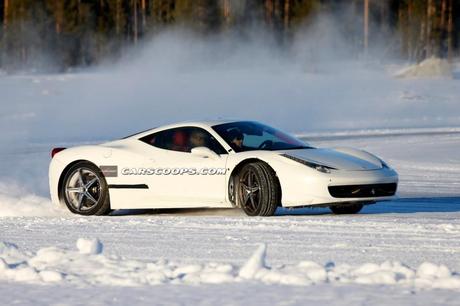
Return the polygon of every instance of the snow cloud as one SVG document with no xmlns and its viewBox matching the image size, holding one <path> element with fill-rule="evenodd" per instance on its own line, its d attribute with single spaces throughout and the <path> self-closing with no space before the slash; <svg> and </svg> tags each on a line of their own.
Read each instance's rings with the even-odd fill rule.
<svg viewBox="0 0 460 306">
<path fill-rule="evenodd" d="M 69 214 L 69 213 L 54 206 L 48 198 L 36 195 L 25 188 L 12 183 L 8 183 L 0 182 L 0 217 L 27 217 L 34 216 L 32 217 L 55 216 L 64 216 Z"/>
<path fill-rule="evenodd" d="M 97 68 L 57 75 L 4 76 L 0 78 L 2 94 L 0 117 L 0 142 L 20 143 L 34 141 L 100 140 L 123 136 L 132 132 L 176 121 L 221 118 L 236 118 L 260 120 L 292 132 L 389 127 L 445 126 L 457 124 L 460 114 L 458 103 L 458 80 L 399 80 L 392 77 L 391 72 L 395 67 L 387 64 L 395 62 L 376 53 L 363 58 L 361 50 L 352 49 L 340 27 L 333 18 L 320 17 L 294 35 L 294 43 L 282 46 L 270 35 L 262 30 L 254 29 L 243 33 L 237 32 L 206 36 L 179 29 L 164 31 L 126 54 L 118 63 L 108 62 Z M 418 99 L 406 100 L 407 94 Z"/>
</svg>

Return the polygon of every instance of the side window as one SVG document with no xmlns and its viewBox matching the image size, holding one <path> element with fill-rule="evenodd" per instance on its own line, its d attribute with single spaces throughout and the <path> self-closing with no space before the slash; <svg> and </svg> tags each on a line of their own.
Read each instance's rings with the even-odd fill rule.
<svg viewBox="0 0 460 306">
<path fill-rule="evenodd" d="M 178 128 L 174 129 L 171 129 L 158 132 L 144 137 L 140 139 L 142 141 L 153 146 L 163 149 L 185 152 L 189 151 L 188 150 L 187 145 L 187 138 L 186 131 L 184 131 L 184 128 Z"/>
<path fill-rule="evenodd" d="M 182 127 L 162 131 L 146 136 L 140 139 L 142 141 L 153 146 L 164 149 L 182 152 L 191 152 L 191 148 L 203 146 L 207 147 L 218 154 L 226 154 L 226 151 L 210 133 L 203 129 L 195 127 Z"/>
</svg>

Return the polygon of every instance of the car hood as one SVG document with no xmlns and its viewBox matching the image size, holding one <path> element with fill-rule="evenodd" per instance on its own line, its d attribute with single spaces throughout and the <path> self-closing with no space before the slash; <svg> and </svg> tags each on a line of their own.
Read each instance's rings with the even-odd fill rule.
<svg viewBox="0 0 460 306">
<path fill-rule="evenodd" d="M 382 164 L 378 159 L 367 153 L 370 156 L 364 156 L 362 153 L 360 157 L 355 156 L 352 151 L 346 153 L 331 149 L 319 149 L 314 148 L 310 149 L 288 150 L 281 151 L 282 153 L 301 159 L 327 166 L 340 170 L 359 171 L 382 169 Z"/>
</svg>

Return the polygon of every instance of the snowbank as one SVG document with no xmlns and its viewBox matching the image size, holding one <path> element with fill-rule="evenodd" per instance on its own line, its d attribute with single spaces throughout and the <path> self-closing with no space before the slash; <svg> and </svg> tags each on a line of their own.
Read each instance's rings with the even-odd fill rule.
<svg viewBox="0 0 460 306">
<path fill-rule="evenodd" d="M 414 269 L 399 262 L 385 262 L 381 264 L 369 263 L 358 266 L 329 263 L 323 265 L 309 261 L 303 261 L 296 265 L 282 265 L 277 268 L 269 267 L 265 264 L 266 246 L 262 244 L 242 267 L 224 263 L 182 264 L 166 260 L 147 262 L 102 255 L 102 244 L 99 240 L 80 238 L 77 243 L 78 250 L 67 250 L 54 247 L 44 248 L 35 253 L 21 252 L 16 245 L 9 243 L 0 243 L 0 280 L 34 283 L 68 283 L 80 286 L 104 285 L 113 286 L 133 286 L 167 284 L 210 284 L 252 282 L 267 284 L 302 285 L 337 283 L 380 285 L 399 285 L 412 288 L 431 288 L 460 289 L 460 275 L 453 273 L 445 266 L 426 262 Z"/>
<path fill-rule="evenodd" d="M 404 68 L 396 72 L 394 76 L 398 78 L 439 78 L 437 77 L 446 78 L 452 78 L 453 76 L 452 68 L 448 61 L 444 59 L 434 58 L 436 57 L 431 57 L 417 64 L 412 65 Z"/>
<path fill-rule="evenodd" d="M 0 217 L 12 217 L 35 216 L 56 216 L 69 214 L 65 210 L 54 206 L 51 202 L 50 199 L 32 194 L 26 191 L 25 189 L 14 184 L 0 182 Z"/>
</svg>

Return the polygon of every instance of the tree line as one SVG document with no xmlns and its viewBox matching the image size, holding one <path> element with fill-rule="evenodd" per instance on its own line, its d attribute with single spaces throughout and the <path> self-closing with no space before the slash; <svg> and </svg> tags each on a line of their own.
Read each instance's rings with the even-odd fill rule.
<svg viewBox="0 0 460 306">
<path fill-rule="evenodd" d="M 451 58 L 458 54 L 460 38 L 460 0 L 0 0 L 0 69 L 13 71 L 30 67 L 41 69 L 47 67 L 47 60 L 54 62 L 61 71 L 73 67 L 91 66 L 109 58 L 117 58 L 128 48 L 155 35 L 165 29 L 175 26 L 183 26 L 201 35 L 206 35 L 231 31 L 243 32 L 256 26 L 272 34 L 282 46 L 288 46 L 292 41 L 293 33 L 307 27 L 320 14 L 325 13 L 336 18 L 345 35 L 358 51 L 365 53 L 373 46 L 373 42 L 385 36 L 388 40 L 388 47 L 393 53 L 416 62 L 431 56 Z"/>
</svg>

